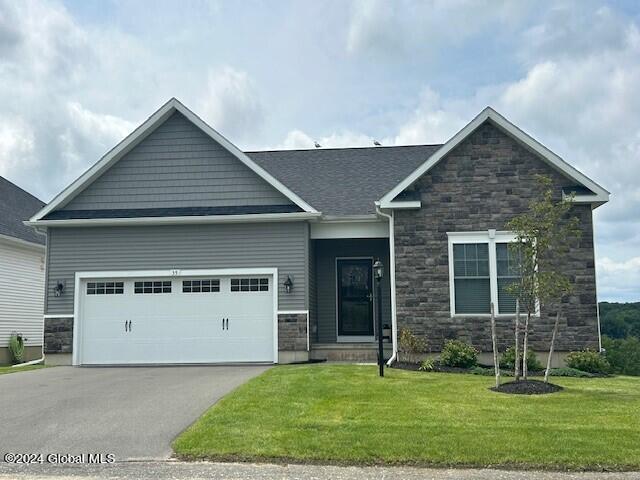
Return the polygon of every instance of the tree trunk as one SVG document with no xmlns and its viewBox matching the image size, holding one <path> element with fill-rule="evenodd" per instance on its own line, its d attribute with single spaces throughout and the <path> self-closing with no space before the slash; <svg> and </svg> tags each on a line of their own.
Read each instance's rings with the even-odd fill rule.
<svg viewBox="0 0 640 480">
<path fill-rule="evenodd" d="M 491 304 L 491 331 L 492 335 L 493 355 L 495 374 L 496 388 L 500 387 L 500 370 L 498 358 L 497 341 L 495 319 L 495 310 L 493 302 Z"/>
<path fill-rule="evenodd" d="M 522 376 L 524 381 L 527 381 L 528 377 L 527 354 L 528 356 L 528 342 L 529 324 L 531 313 L 527 312 L 524 328 L 523 352 L 522 369 L 523 374 Z"/>
<path fill-rule="evenodd" d="M 514 369 L 514 373 L 515 381 L 519 381 L 520 377 L 520 372 L 519 351 L 520 353 L 519 344 L 519 340 L 520 318 L 520 308 L 519 299 L 516 299 L 516 305 L 515 328 L 515 352 Z"/>
<path fill-rule="evenodd" d="M 548 379 L 551 366 L 552 357 L 554 350 L 554 346 L 557 334 L 559 323 L 560 313 L 560 309 L 558 309 L 553 330 L 550 348 L 546 369 L 545 371 L 544 382 L 548 384 Z"/>
</svg>

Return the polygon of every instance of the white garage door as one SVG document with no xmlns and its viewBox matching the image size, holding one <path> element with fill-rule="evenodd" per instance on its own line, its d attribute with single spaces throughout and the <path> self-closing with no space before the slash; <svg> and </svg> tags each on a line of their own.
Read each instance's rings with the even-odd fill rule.
<svg viewBox="0 0 640 480">
<path fill-rule="evenodd" d="M 79 284 L 80 330 L 78 364 L 153 364 L 274 362 L 274 288 L 272 275 L 257 275 L 225 276 L 205 275 L 207 276 L 135 278 L 84 278 Z"/>
</svg>

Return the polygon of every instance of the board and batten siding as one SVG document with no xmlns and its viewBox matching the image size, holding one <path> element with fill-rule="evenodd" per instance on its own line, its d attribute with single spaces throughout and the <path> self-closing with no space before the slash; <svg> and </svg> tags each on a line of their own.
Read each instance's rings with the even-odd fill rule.
<svg viewBox="0 0 640 480">
<path fill-rule="evenodd" d="M 7 347 L 11 332 L 19 332 L 26 338 L 25 346 L 40 346 L 43 342 L 43 316 L 44 294 L 45 264 L 45 253 L 44 248 L 24 246 L 7 241 L 0 240 L 0 347 Z"/>
<path fill-rule="evenodd" d="M 186 269 L 247 268 L 278 267 L 279 310 L 306 310 L 306 306 L 308 227 L 305 222 L 266 222 L 251 224 L 227 224 L 101 227 L 50 228 L 48 232 L 49 249 L 46 306 L 46 314 L 73 314 L 75 272 L 86 271 L 153 270 Z M 288 274 L 296 280 L 291 293 L 286 293 L 283 284 Z M 62 296 L 55 297 L 53 293 L 57 281 L 64 281 L 65 287 Z"/>
<path fill-rule="evenodd" d="M 337 341 L 337 334 L 336 311 L 337 306 L 336 289 L 337 274 L 336 269 L 336 258 L 349 258 L 370 257 L 374 259 L 379 259 L 384 263 L 385 273 L 382 282 L 382 298 L 383 324 L 391 324 L 391 314 L 389 268 L 389 244 L 387 239 L 340 239 L 338 240 L 314 240 L 315 272 L 316 272 L 315 299 L 317 333 L 315 337 L 319 343 L 333 343 Z M 375 290 L 375 279 L 372 284 Z"/>
<path fill-rule="evenodd" d="M 155 130 L 65 206 L 63 210 L 122 209 L 193 207 L 207 207 L 265 205 L 291 205 L 291 201 L 246 166 L 237 158 L 193 124 L 181 114 L 176 112 Z"/>
</svg>

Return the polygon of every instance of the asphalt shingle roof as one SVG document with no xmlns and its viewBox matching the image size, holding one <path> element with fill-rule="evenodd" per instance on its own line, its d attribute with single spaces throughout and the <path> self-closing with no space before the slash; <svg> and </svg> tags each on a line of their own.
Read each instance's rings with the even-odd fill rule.
<svg viewBox="0 0 640 480">
<path fill-rule="evenodd" d="M 45 237 L 35 232 L 31 227 L 25 226 L 22 222 L 29 219 L 34 214 L 42 208 L 45 204 L 37 198 L 0 176 L 0 235 L 8 236 L 35 243 L 41 244 L 45 244 Z"/>
<path fill-rule="evenodd" d="M 442 145 L 418 145 L 410 146 L 330 149 L 266 151 L 245 152 L 248 156 L 303 199 L 323 214 L 339 216 L 371 214 L 375 212 L 374 202 L 378 200 L 431 156 Z"/>
</svg>

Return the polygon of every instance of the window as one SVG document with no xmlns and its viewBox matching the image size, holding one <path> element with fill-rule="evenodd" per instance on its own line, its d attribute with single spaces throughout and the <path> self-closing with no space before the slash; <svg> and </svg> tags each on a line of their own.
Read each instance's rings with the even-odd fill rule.
<svg viewBox="0 0 640 480">
<path fill-rule="evenodd" d="M 169 281 L 136 281 L 134 284 L 134 294 L 147 294 L 172 293 L 172 283 L 169 279 Z"/>
<path fill-rule="evenodd" d="M 488 243 L 472 243 L 468 244 L 453 244 L 455 296 L 455 313 L 490 313 L 490 279 L 488 249 Z"/>
<path fill-rule="evenodd" d="M 496 243 L 497 280 L 498 302 L 498 311 L 501 313 L 515 313 L 516 307 L 516 297 L 507 291 L 508 287 L 519 280 L 519 261 L 514 252 L 509 247 L 508 243 Z"/>
<path fill-rule="evenodd" d="M 519 262 L 509 247 L 509 243 L 515 239 L 511 233 L 490 231 L 486 232 L 462 233 L 449 233 L 449 254 L 451 309 L 452 314 L 485 315 L 490 313 L 490 306 L 493 301 L 497 314 L 507 314 L 514 313 L 516 300 L 515 296 L 507 292 L 507 287 L 519 279 L 518 268 Z"/>
<path fill-rule="evenodd" d="M 199 293 L 220 292 L 220 281 L 217 279 L 208 279 L 206 280 L 186 280 L 182 282 L 183 286 L 183 293 Z"/>
<path fill-rule="evenodd" d="M 120 294 L 124 294 L 124 286 L 123 282 L 87 282 L 87 295 Z"/>
<path fill-rule="evenodd" d="M 231 291 L 234 292 L 264 291 L 269 291 L 269 286 L 268 278 L 243 278 L 239 279 L 235 278 L 231 278 Z"/>
</svg>

